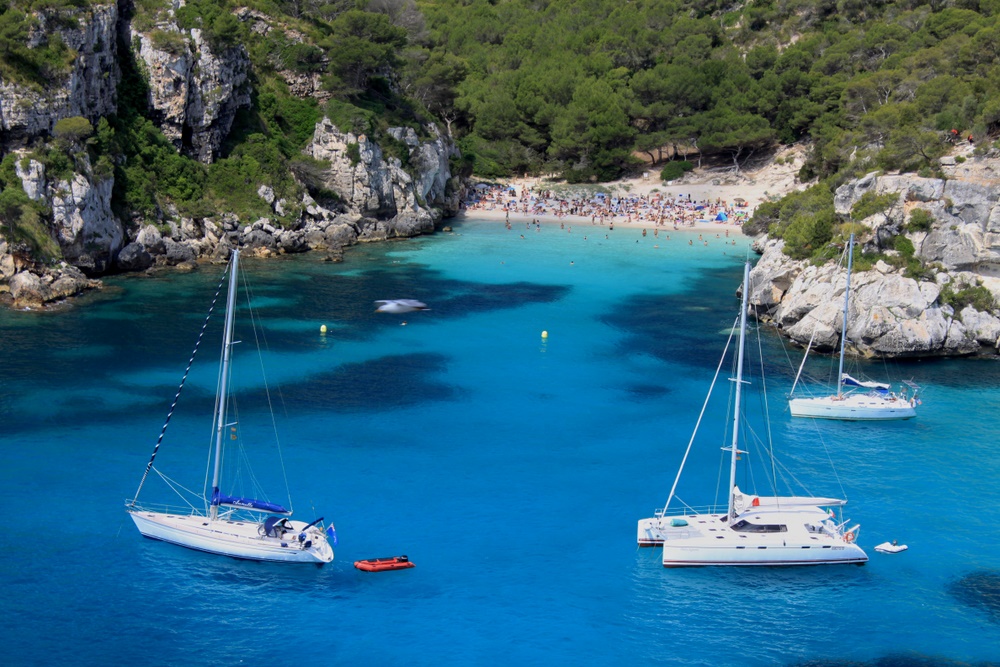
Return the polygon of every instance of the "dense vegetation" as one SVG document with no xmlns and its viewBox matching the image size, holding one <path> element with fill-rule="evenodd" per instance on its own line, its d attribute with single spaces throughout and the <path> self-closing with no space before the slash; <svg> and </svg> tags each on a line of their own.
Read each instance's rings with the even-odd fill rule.
<svg viewBox="0 0 1000 667">
<path fill-rule="evenodd" d="M 558 172 L 572 178 L 612 178 L 629 166 L 633 151 L 643 151 L 655 159 L 674 152 L 726 155 L 736 164 L 753 152 L 780 143 L 810 140 L 814 148 L 802 175 L 806 180 L 840 174 L 864 164 L 887 168 L 918 169 L 928 165 L 945 149 L 942 139 L 952 127 L 983 140 L 1000 126 L 999 75 L 1000 35 L 996 0 L 853 2 L 846 0 L 759 0 L 742 3 L 647 0 L 629 3 L 600 0 L 427 0 L 421 4 L 431 29 L 433 49 L 458 58 L 468 69 L 451 110 L 466 132 L 462 145 L 476 154 L 481 173 Z"/>
<path fill-rule="evenodd" d="M 833 214 L 831 190 L 842 181 L 873 169 L 899 169 L 931 174 L 949 142 L 972 136 L 979 150 L 986 150 L 1000 128 L 1000 0 L 756 0 L 724 3 L 713 0 L 374 0 L 189 0 L 174 15 L 178 27 L 200 29 L 213 50 L 244 45 L 252 60 L 253 107 L 240 115 L 220 161 L 205 166 L 177 152 L 148 119 L 142 69 L 126 62 L 120 112 L 103 131 L 83 139 L 92 161 L 116 170 L 116 207 L 123 216 L 153 217 L 170 206 L 188 215 L 223 208 L 244 217 L 266 213 L 251 184 L 266 182 L 291 200 L 305 186 L 317 197 L 332 197 L 315 178 L 322 166 L 301 155 L 317 120 L 326 114 L 343 129 L 372 136 L 405 162 L 408 151 L 384 132 L 388 126 L 407 125 L 420 131 L 426 121 L 437 118 L 457 140 L 477 175 L 557 174 L 573 182 L 613 179 L 636 167 L 640 157 L 656 165 L 664 178 L 677 178 L 697 162 L 739 168 L 751 157 L 797 141 L 810 147 L 800 178 L 815 185 L 805 192 L 760 208 L 751 226 L 785 238 L 791 255 L 809 258 L 820 251 L 844 222 Z M 25 47 L 35 23 L 29 10 L 58 7 L 68 22 L 88 0 L 0 0 L 0 78 L 36 86 L 66 70 L 73 56 L 54 33 L 31 48 Z M 167 51 L 184 50 L 188 36 L 167 29 L 167 0 L 134 0 L 133 24 Z M 294 75 L 319 76 L 321 102 L 292 96 L 287 81 Z M 242 8 L 268 16 L 272 31 L 252 34 Z M 919 215 L 909 223 L 915 230 L 929 223 Z M 48 163 L 60 161 L 49 149 Z"/>
</svg>

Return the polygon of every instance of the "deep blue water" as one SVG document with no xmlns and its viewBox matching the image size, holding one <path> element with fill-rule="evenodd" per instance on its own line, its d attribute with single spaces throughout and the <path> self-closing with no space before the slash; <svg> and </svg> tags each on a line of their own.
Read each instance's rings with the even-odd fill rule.
<svg viewBox="0 0 1000 667">
<path fill-rule="evenodd" d="M 678 234 L 641 237 L 638 230 L 545 226 L 540 231 L 466 222 L 449 234 L 351 249 L 344 264 L 323 263 L 317 255 L 244 263 L 267 331 L 267 367 L 292 497 L 299 519 L 323 515 L 336 523 L 340 541 L 334 563 L 322 569 L 237 562 L 142 539 L 122 508 L 135 491 L 223 269 L 121 279 L 55 313 L 0 312 L 0 498 L 8 513 L 1 533 L 5 663 L 78 665 L 503 664 L 821 665 L 996 664 L 1000 659 L 1000 534 L 996 521 L 1000 364 L 982 359 L 893 363 L 888 371 L 922 385 L 924 402 L 915 421 L 876 425 L 791 421 L 783 405 L 800 353 L 765 335 L 774 438 L 800 481 L 816 494 L 845 495 L 871 561 L 865 567 L 664 570 L 657 550 L 635 548 L 635 522 L 663 504 L 733 320 L 746 242 Z M 202 484 L 218 343 L 211 327 L 173 421 L 156 464 L 193 489 Z M 714 445 L 689 461 L 681 496 L 693 505 L 715 501 L 720 450 Z M 418 565 L 409 571 L 372 574 L 354 570 L 353 560 L 403 553 Z M 432 310 L 406 316 L 375 314 L 373 300 L 405 297 L 424 300 Z M 251 382 L 240 396 L 241 424 L 250 424 L 266 413 L 265 395 Z M 911 548 L 899 556 L 878 555 L 870 547 L 895 537 Z M 262 483 L 283 485 L 279 468 L 256 468 Z M 709 415 L 705 430 L 724 432 L 721 414 Z M 143 500 L 172 500 L 150 485 Z M 809 372 L 825 374 L 829 359 L 816 359 Z"/>
</svg>

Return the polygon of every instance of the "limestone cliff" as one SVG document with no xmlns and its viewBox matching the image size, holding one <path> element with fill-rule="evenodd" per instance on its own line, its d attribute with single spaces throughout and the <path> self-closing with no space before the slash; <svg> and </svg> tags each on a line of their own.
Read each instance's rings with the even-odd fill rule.
<svg viewBox="0 0 1000 667">
<path fill-rule="evenodd" d="M 442 211 L 457 212 L 457 191 L 450 195 L 447 188 L 450 178 L 449 158 L 457 153 L 452 143 L 444 141 L 435 127 L 428 128 L 433 135 L 433 140 L 421 142 L 412 128 L 391 128 L 388 133 L 409 150 L 410 171 L 405 170 L 399 157 L 387 157 L 380 147 L 365 136 L 342 132 L 328 119 L 323 119 L 316 127 L 312 142 L 307 150 L 313 157 L 328 164 L 324 174 L 325 185 L 343 196 L 348 214 L 372 221 L 360 229 L 359 241 L 381 240 L 431 231 L 442 216 Z"/>
<path fill-rule="evenodd" d="M 150 120 L 180 152 L 208 165 L 217 160 L 239 110 L 252 106 L 252 64 L 245 45 L 208 40 L 198 28 L 182 28 L 175 16 L 184 3 L 172 2 L 137 23 L 113 1 L 77 8 L 45 10 L 31 14 L 32 39 L 39 44 L 56 33 L 74 57 L 65 77 L 31 84 L 0 80 L 0 158 L 11 157 L 0 187 L 21 189 L 57 250 L 46 257 L 35 256 L 25 236 L 0 230 L 0 293 L 9 292 L 16 307 L 35 307 L 100 285 L 93 278 L 112 271 L 140 271 L 155 266 L 191 266 L 199 258 L 223 255 L 236 243 L 260 255 L 321 250 L 336 258 L 343 247 L 356 243 L 432 232 L 442 216 L 457 213 L 460 190 L 448 167 L 458 149 L 432 125 L 417 132 L 412 128 L 390 128 L 386 134 L 394 148 L 391 156 L 369 137 L 342 132 L 327 118 L 318 123 L 305 153 L 322 165 L 322 201 L 315 200 L 301 182 L 278 197 L 269 183 L 254 184 L 271 215 L 242 220 L 224 211 L 202 218 L 184 217 L 170 204 L 140 216 L 125 211 L 126 220 L 118 219 L 123 207 L 116 203 L 115 171 L 106 154 L 95 168 L 82 136 L 56 138 L 57 123 L 66 119 L 74 128 L 97 128 L 102 119 L 116 114 L 123 69 L 140 72 Z M 266 35 L 277 29 L 291 42 L 302 42 L 303 35 L 255 10 L 243 8 L 235 16 L 254 34 Z M 273 64 L 293 94 L 328 101 L 318 75 L 284 71 L 278 58 Z M 51 168 L 51 156 L 56 155 L 57 168 Z"/>
<path fill-rule="evenodd" d="M 133 30 L 131 34 L 133 47 L 148 77 L 150 106 L 160 129 L 180 150 L 205 163 L 213 161 L 230 130 L 238 108 L 251 106 L 250 89 L 247 81 L 250 65 L 244 46 L 229 47 L 217 53 L 202 36 L 202 31 L 197 29 L 182 31 L 173 23 L 166 23 L 144 33 Z"/>
<path fill-rule="evenodd" d="M 837 212 L 846 215 L 866 192 L 898 195 L 895 205 L 863 221 L 870 230 L 857 252 L 865 251 L 892 256 L 891 240 L 904 233 L 914 244 L 915 254 L 928 269 L 920 280 L 906 276 L 904 271 L 880 260 L 872 270 L 853 274 L 847 338 L 855 354 L 892 357 L 996 354 L 1000 348 L 1000 320 L 997 312 L 980 312 L 968 304 L 957 311 L 941 300 L 943 289 L 955 291 L 978 286 L 986 287 L 1000 303 L 1000 173 L 997 158 L 978 157 L 961 162 L 946 157 L 943 166 L 947 178 L 924 178 L 914 175 L 881 175 L 873 173 L 839 187 L 834 198 Z M 762 257 L 752 272 L 753 300 L 762 314 L 792 340 L 805 345 L 815 331 L 814 345 L 831 350 L 839 346 L 846 270 L 830 265 L 817 267 L 808 262 L 792 260 L 782 252 L 783 241 L 758 240 Z M 915 207 L 931 212 L 934 221 L 927 231 L 906 231 L 906 220 Z"/>
<path fill-rule="evenodd" d="M 116 45 L 116 33 L 119 16 L 116 2 L 76 8 L 41 10 L 35 14 L 36 23 L 30 29 L 28 46 L 33 47 L 57 35 L 74 55 L 73 63 L 66 74 L 47 82 L 45 86 L 0 80 L 0 146 L 8 147 L 26 144 L 31 139 L 50 135 L 56 123 L 61 119 L 79 116 L 96 123 L 99 118 L 116 112 L 117 89 L 121 76 Z"/>
</svg>

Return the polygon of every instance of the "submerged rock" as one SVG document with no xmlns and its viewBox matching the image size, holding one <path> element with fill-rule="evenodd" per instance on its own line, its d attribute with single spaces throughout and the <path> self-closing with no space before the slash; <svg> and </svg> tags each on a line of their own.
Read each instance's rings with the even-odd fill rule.
<svg viewBox="0 0 1000 667">
<path fill-rule="evenodd" d="M 949 592 L 963 604 L 986 612 L 992 621 L 1000 624 L 1000 572 L 992 571 L 979 571 L 965 576 L 953 583 L 949 588 Z"/>
</svg>

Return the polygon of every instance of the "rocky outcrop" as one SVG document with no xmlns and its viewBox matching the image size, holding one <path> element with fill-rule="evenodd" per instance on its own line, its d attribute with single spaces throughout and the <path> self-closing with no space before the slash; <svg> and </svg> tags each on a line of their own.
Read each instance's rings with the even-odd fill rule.
<svg viewBox="0 0 1000 667">
<path fill-rule="evenodd" d="M 359 240 L 366 241 L 413 235 L 432 231 L 444 212 L 457 212 L 458 202 L 447 186 L 451 178 L 449 158 L 457 152 L 454 145 L 442 137 L 435 127 L 430 127 L 432 139 L 421 142 L 412 128 L 393 128 L 389 132 L 408 152 L 409 172 L 398 157 L 386 156 L 381 147 L 366 136 L 341 131 L 325 117 L 316 127 L 312 141 L 306 152 L 329 165 L 323 175 L 324 186 L 342 196 L 348 213 L 359 217 Z"/>
<path fill-rule="evenodd" d="M 116 112 L 117 88 L 121 75 L 117 59 L 116 34 L 118 11 L 116 3 L 90 5 L 80 8 L 67 8 L 37 11 L 32 16 L 36 21 L 29 33 L 29 46 L 37 46 L 56 35 L 76 55 L 68 72 L 63 78 L 45 82 L 44 87 L 0 80 L 0 139 L 5 147 L 16 147 L 39 135 L 49 135 L 59 120 L 71 117 L 85 117 L 96 125 L 97 119 Z"/>
<path fill-rule="evenodd" d="M 44 166 L 21 151 L 22 159 L 16 161 L 16 172 L 27 195 L 33 200 L 42 202 L 51 209 L 50 229 L 61 250 L 64 259 L 90 275 L 100 275 L 108 270 L 122 245 L 124 237 L 123 227 L 111 211 L 111 199 L 113 180 L 110 176 L 102 178 L 94 176 L 86 154 L 76 155 L 78 171 L 67 180 L 47 178 Z"/>
<path fill-rule="evenodd" d="M 957 315 L 950 306 L 939 304 L 939 297 L 943 283 L 975 284 L 976 275 L 967 273 L 939 274 L 939 282 L 913 280 L 884 262 L 879 262 L 873 270 L 852 274 L 847 336 L 849 352 L 863 356 L 899 357 L 955 356 L 997 353 L 1000 342 L 1000 319 L 989 313 L 980 313 L 969 306 Z M 806 346 L 812 337 L 814 348 L 827 351 L 839 349 L 846 277 L 845 269 L 831 264 L 818 267 L 804 261 L 793 261 L 782 253 L 783 241 L 771 240 L 764 244 L 762 257 L 751 273 L 752 291 L 750 297 L 760 318 L 770 322 L 793 341 Z"/>
<path fill-rule="evenodd" d="M 1000 179 L 959 180 L 955 179 L 923 178 L 913 175 L 879 175 L 873 173 L 842 186 L 836 191 L 835 206 L 838 213 L 847 215 L 854 204 L 867 192 L 878 194 L 898 194 L 898 203 L 885 213 L 877 214 L 864 222 L 875 231 L 875 240 L 886 240 L 902 232 L 910 213 L 916 208 L 924 209 L 933 215 L 936 223 L 929 232 L 909 233 L 916 249 L 916 256 L 928 263 L 939 263 L 948 271 L 971 271 L 987 276 L 1000 276 L 1000 188 Z"/>
<path fill-rule="evenodd" d="M 101 284 L 98 280 L 89 279 L 76 267 L 62 263 L 56 270 L 45 269 L 38 272 L 24 270 L 17 273 L 9 280 L 9 289 L 13 302 L 13 307 L 20 309 L 39 308 L 49 303 L 61 300 L 78 294 L 86 290 L 99 288 Z"/>
<path fill-rule="evenodd" d="M 1000 304 L 1000 173 L 994 174 L 995 160 L 976 157 L 963 161 L 948 157 L 941 162 L 946 178 L 926 178 L 913 175 L 883 175 L 872 173 L 841 186 L 835 193 L 835 210 L 845 217 L 866 193 L 897 196 L 891 207 L 862 221 L 869 230 L 858 252 L 879 253 L 891 260 L 896 236 L 906 235 L 914 245 L 914 254 L 926 269 L 921 280 L 909 277 L 886 261 L 878 261 L 871 271 L 853 273 L 847 337 L 850 350 L 859 355 L 897 357 L 988 355 L 1000 353 L 1000 313 L 979 311 L 968 305 L 957 312 L 940 298 L 944 288 L 956 293 L 968 287 L 986 287 Z M 754 244 L 762 256 L 753 271 L 753 291 L 751 297 L 763 319 L 768 320 L 793 341 L 805 345 L 816 332 L 813 345 L 830 351 L 839 348 L 845 279 L 845 269 L 829 265 L 818 267 L 804 261 L 795 261 L 783 254 L 783 241 L 761 239 Z M 910 229 L 910 215 L 918 208 L 929 212 L 934 220 L 929 229 Z"/>
<path fill-rule="evenodd" d="M 300 98 L 312 98 L 322 105 L 329 101 L 333 96 L 332 92 L 322 85 L 321 73 L 326 60 L 318 62 L 317 71 L 305 72 L 287 68 L 281 58 L 276 53 L 271 55 L 269 64 L 280 76 L 293 96 Z M 301 45 L 307 43 L 306 37 L 300 32 L 286 25 L 275 25 L 272 18 L 251 8 L 239 7 L 235 14 L 248 28 L 253 35 L 267 36 L 278 30 L 284 39 L 291 44 Z"/>
<path fill-rule="evenodd" d="M 226 48 L 217 54 L 203 37 L 201 30 L 180 31 L 175 25 L 162 25 L 149 34 L 133 32 L 132 39 L 148 77 L 150 106 L 154 110 L 158 126 L 177 148 L 206 164 L 213 161 L 230 129 L 238 108 L 250 106 L 251 98 L 248 84 L 249 57 L 243 45 Z"/>
</svg>

